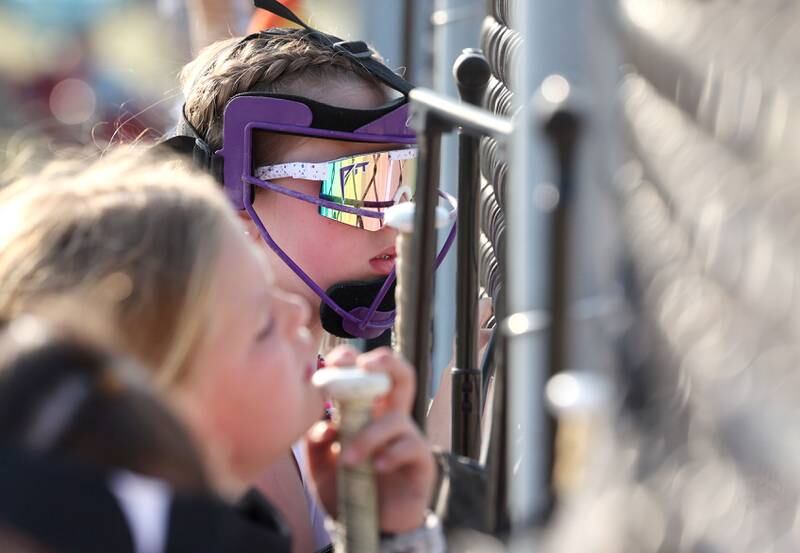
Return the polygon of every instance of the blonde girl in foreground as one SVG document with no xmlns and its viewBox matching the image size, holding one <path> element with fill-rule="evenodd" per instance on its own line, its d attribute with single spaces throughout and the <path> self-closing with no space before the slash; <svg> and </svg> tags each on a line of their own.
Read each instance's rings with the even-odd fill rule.
<svg viewBox="0 0 800 553">
<path fill-rule="evenodd" d="M 325 506 L 333 513 L 335 463 L 340 456 L 333 446 L 336 430 L 327 422 L 318 422 L 323 414 L 324 400 L 310 383 L 317 344 L 311 339 L 307 303 L 277 287 L 263 249 L 256 247 L 211 179 L 137 152 L 115 152 L 86 169 L 79 163 L 56 166 L 3 190 L 0 206 L 0 316 L 7 319 L 65 294 L 85 298 L 84 309 L 112 310 L 124 347 L 154 371 L 152 376 L 200 444 L 218 489 L 231 500 L 242 496 L 269 465 L 307 432 L 309 468 Z M 343 462 L 354 463 L 371 457 L 379 474 L 381 530 L 393 536 L 384 545 L 401 542 L 421 551 L 442 548 L 441 531 L 426 509 L 434 482 L 434 464 L 429 447 L 409 416 L 415 386 L 413 369 L 386 348 L 358 356 L 351 348 L 338 348 L 326 358 L 329 365 L 358 365 L 369 371 L 385 371 L 394 383 L 381 414 L 341 456 Z"/>
</svg>

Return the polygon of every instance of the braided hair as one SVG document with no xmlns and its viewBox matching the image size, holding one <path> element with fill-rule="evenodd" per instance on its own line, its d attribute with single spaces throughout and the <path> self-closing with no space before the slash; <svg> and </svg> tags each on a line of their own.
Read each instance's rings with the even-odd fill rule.
<svg viewBox="0 0 800 553">
<path fill-rule="evenodd" d="M 381 85 L 358 63 L 346 55 L 309 38 L 309 31 L 302 29 L 288 29 L 280 33 L 266 32 L 257 37 L 245 41 L 238 37 L 217 42 L 206 48 L 182 70 L 180 77 L 185 99 L 185 114 L 189 122 L 214 149 L 220 147 L 222 140 L 222 116 L 226 104 L 234 95 L 250 91 L 296 94 L 320 101 L 325 101 L 325 87 L 332 82 L 349 82 L 368 85 L 382 92 Z"/>
</svg>

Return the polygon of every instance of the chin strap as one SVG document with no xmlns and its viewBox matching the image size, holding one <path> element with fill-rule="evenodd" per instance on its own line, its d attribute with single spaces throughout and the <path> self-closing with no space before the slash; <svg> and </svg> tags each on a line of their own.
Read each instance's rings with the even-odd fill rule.
<svg viewBox="0 0 800 553">
<path fill-rule="evenodd" d="M 394 270 L 386 278 L 373 281 L 348 282 L 335 285 L 327 291 L 323 290 L 272 238 L 252 205 L 250 192 L 245 190 L 245 209 L 258 229 L 263 240 L 278 256 L 322 301 L 320 312 L 321 321 L 325 330 L 330 333 L 343 338 L 377 338 L 393 326 L 395 316 L 394 287 L 396 276 Z M 456 235 L 456 223 L 454 223 L 443 246 L 436 259 L 435 268 L 439 266 L 449 252 Z"/>
<path fill-rule="evenodd" d="M 394 298 L 394 289 L 396 281 L 396 274 L 394 270 L 383 281 L 342 283 L 331 287 L 325 295 L 320 309 L 321 319 L 325 330 L 335 335 L 346 338 L 376 338 L 393 326 L 396 314 L 396 308 Z M 449 251 L 456 236 L 456 223 L 454 223 L 442 248 L 435 261 L 435 268 L 439 267 Z M 336 305 L 340 309 L 333 309 L 329 303 Z M 376 293 L 376 284 L 381 286 Z"/>
</svg>

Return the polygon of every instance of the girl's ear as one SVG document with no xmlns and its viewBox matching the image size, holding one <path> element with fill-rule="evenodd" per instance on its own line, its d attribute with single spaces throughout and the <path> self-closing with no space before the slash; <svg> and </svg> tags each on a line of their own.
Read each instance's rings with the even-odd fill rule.
<svg viewBox="0 0 800 553">
<path fill-rule="evenodd" d="M 245 235 L 249 238 L 256 243 L 260 242 L 260 235 L 257 227 L 250 217 L 246 211 L 241 211 L 236 213 L 240 221 L 244 230 Z"/>
</svg>

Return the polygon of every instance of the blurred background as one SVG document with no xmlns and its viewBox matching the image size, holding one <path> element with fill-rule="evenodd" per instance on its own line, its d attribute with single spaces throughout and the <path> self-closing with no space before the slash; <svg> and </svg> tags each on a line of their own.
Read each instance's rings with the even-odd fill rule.
<svg viewBox="0 0 800 553">
<path fill-rule="evenodd" d="M 246 34 L 249 28 L 288 24 L 263 12 L 255 16 L 251 0 L 0 0 L 0 99 L 5 107 L 0 113 L 0 166 L 8 163 L 34 143 L 45 144 L 53 152 L 60 145 L 93 144 L 102 149 L 113 139 L 127 140 L 145 133 L 154 138 L 172 128 L 181 99 L 176 83 L 177 72 L 202 47 L 222 38 Z M 445 74 L 461 47 L 475 44 L 484 12 L 481 0 L 336 0 L 284 0 L 312 25 L 345 38 L 363 38 L 379 50 L 391 67 L 401 69 L 418 84 L 448 86 L 451 78 L 436 78 L 431 51 L 435 40 L 453 50 Z M 443 42 L 433 29 L 455 31 Z"/>
<path fill-rule="evenodd" d="M 312 25 L 345 38 L 365 39 L 412 81 L 456 98 L 451 65 L 463 48 L 483 45 L 493 73 L 484 107 L 505 117 L 524 107 L 544 77 L 559 70 L 579 92 L 585 131 L 574 201 L 569 368 L 600 375 L 613 386 L 612 400 L 580 425 L 579 453 L 560 456 L 583 470 L 582 482 L 567 493 L 555 521 L 552 551 L 640 552 L 797 551 L 800 538 L 799 434 L 793 430 L 798 414 L 798 264 L 795 239 L 799 209 L 797 145 L 800 3 L 787 0 L 285 0 Z M 35 156 L 55 156 L 73 146 L 106 147 L 110 141 L 161 136 L 173 126 L 182 101 L 176 78 L 179 70 L 202 46 L 268 22 L 254 17 L 250 0 L 0 0 L 0 171 L 13 171 Z M 482 237 L 481 282 L 497 300 L 502 280 L 507 190 L 548 182 L 554 176 L 546 164 L 512 179 L 506 152 L 490 140 L 482 141 Z M 452 353 L 455 256 L 450 256 L 436 277 L 434 369 L 446 367 Z M 453 136 L 442 147 L 441 188 L 454 193 L 457 160 Z M 513 5 L 532 5 L 528 21 L 509 17 Z M 530 267 L 531 280 L 547 274 L 548 267 Z M 531 39 L 521 47 L 522 27 Z M 525 402 L 523 416 L 535 410 Z"/>
</svg>

